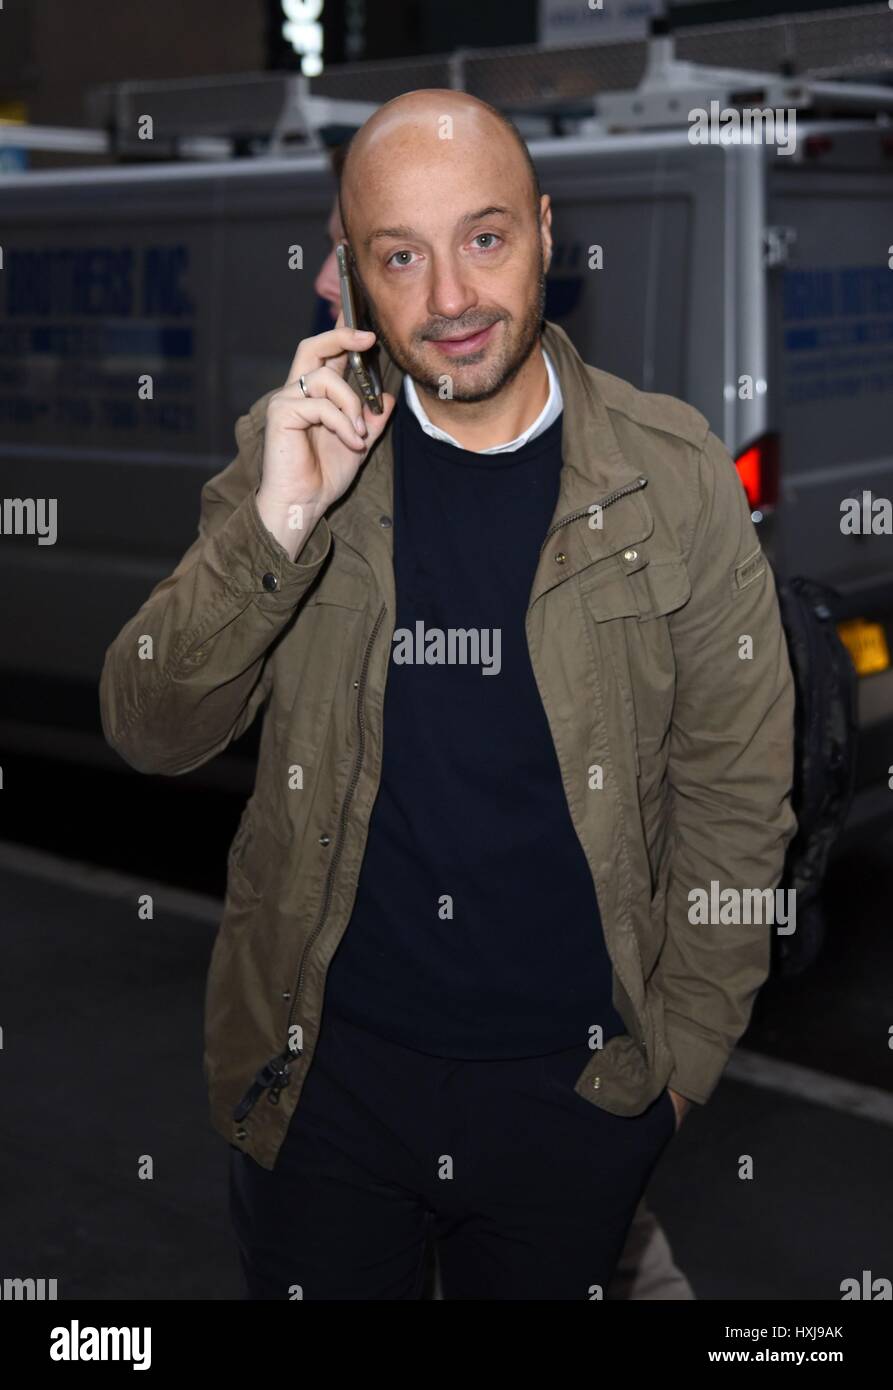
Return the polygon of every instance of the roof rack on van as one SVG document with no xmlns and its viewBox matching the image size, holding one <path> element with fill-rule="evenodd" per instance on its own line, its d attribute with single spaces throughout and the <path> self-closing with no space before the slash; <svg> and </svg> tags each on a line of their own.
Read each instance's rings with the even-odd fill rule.
<svg viewBox="0 0 893 1390">
<path fill-rule="evenodd" d="M 289 73 L 251 73 L 214 78 L 173 80 L 164 82 L 126 82 L 90 91 L 87 107 L 94 123 L 88 128 L 48 127 L 0 121 L 0 146 L 65 154 L 107 156 L 116 161 L 225 160 L 243 156 L 282 155 L 293 149 L 316 151 L 357 129 L 377 108 L 378 102 L 354 101 L 311 93 L 307 76 Z"/>
<path fill-rule="evenodd" d="M 594 119 L 581 122 L 577 133 L 584 134 L 682 127 L 689 122 L 693 111 L 707 110 L 715 102 L 718 109 L 734 111 L 748 108 L 803 113 L 826 117 L 870 116 L 893 111 L 893 86 L 817 80 L 809 77 L 706 65 L 681 60 L 676 56 L 674 39 L 664 22 L 655 20 L 648 46 L 646 69 L 641 82 L 633 90 L 603 93 L 596 99 Z"/>
<path fill-rule="evenodd" d="M 316 152 L 349 136 L 382 103 L 403 90 L 437 86 L 467 91 L 493 103 L 512 117 L 525 138 L 683 128 L 693 109 L 759 107 L 830 117 L 877 116 L 886 121 L 893 106 L 893 85 L 868 84 L 865 78 L 893 72 L 888 46 L 889 7 L 886 3 L 682 28 L 672 37 L 666 19 L 654 20 L 650 39 L 559 48 L 538 46 L 458 51 L 447 55 L 334 66 L 312 78 L 293 72 L 255 73 L 162 81 L 130 81 L 90 88 L 86 101 L 89 128 L 58 128 L 0 122 L 0 170 L 5 148 L 97 157 L 106 162 L 213 160 Z M 724 57 L 733 66 L 716 66 Z"/>
</svg>

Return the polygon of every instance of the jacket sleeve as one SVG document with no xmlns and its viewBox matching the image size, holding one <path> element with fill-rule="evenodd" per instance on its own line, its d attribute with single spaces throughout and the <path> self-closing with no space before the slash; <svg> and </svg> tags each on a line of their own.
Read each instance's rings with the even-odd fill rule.
<svg viewBox="0 0 893 1390">
<path fill-rule="evenodd" d="M 757 911 L 748 914 L 761 923 L 696 923 L 691 890 L 714 891 L 774 889 L 782 873 L 786 848 L 797 826 L 792 807 L 794 688 L 772 571 L 763 555 L 746 497 L 728 452 L 716 436 L 708 432 L 700 455 L 698 473 L 699 504 L 687 558 L 691 587 L 691 600 L 670 618 L 677 677 L 669 756 L 672 850 L 667 899 L 667 933 L 655 975 L 663 999 L 666 1036 L 675 1064 L 668 1085 L 694 1102 L 705 1103 L 718 1082 L 730 1054 L 749 1021 L 755 996 L 769 972 L 772 927 Z"/>
<path fill-rule="evenodd" d="M 132 766 L 142 772 L 174 775 L 187 772 L 210 760 L 246 729 L 269 694 L 272 677 L 269 649 L 321 568 L 332 543 L 326 518 L 321 516 L 294 563 L 264 525 L 255 504 L 262 456 L 262 400 L 236 422 L 237 457 L 202 487 L 198 536 L 172 573 L 160 582 L 106 651 L 99 686 L 102 727 L 107 742 Z"/>
</svg>

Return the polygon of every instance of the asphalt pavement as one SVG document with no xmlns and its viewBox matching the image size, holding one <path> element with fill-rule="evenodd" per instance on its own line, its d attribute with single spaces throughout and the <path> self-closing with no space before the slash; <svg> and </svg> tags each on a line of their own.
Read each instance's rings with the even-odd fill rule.
<svg viewBox="0 0 893 1390">
<path fill-rule="evenodd" d="M 239 1296 L 237 1263 L 227 1215 L 227 1145 L 210 1127 L 201 1063 L 203 990 L 219 907 L 217 899 L 6 842 L 0 843 L 0 892 L 3 904 L 1 1189 L 4 1194 L 0 1255 L 2 1276 L 58 1278 L 60 1297 L 71 1299 L 233 1299 Z M 830 931 L 819 965 L 794 982 L 770 982 L 760 995 L 751 1026 L 708 1107 L 693 1107 L 654 1175 L 648 1198 L 698 1299 L 839 1300 L 841 1282 L 864 1272 L 893 1279 L 893 1206 L 888 1199 L 893 1150 L 891 1022 L 893 831 L 835 862 L 829 885 Z M 156 894 L 153 919 L 141 920 L 136 897 L 147 890 Z M 152 1178 L 140 1175 L 150 1158 Z"/>
</svg>

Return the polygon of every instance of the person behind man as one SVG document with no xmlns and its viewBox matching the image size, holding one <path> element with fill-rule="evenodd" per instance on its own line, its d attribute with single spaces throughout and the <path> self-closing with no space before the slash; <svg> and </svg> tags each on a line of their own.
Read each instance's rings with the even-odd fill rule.
<svg viewBox="0 0 893 1390">
<path fill-rule="evenodd" d="M 177 775 L 214 757 L 266 706 L 256 786 L 230 851 L 227 902 L 207 981 L 205 1066 L 214 1126 L 231 1144 L 231 1209 L 250 1298 L 418 1298 L 427 1226 L 433 1220 L 446 1299 L 603 1298 L 651 1174 L 691 1103 L 707 1104 L 768 972 L 770 928 L 722 914 L 704 924 L 690 906 L 701 895 L 773 887 L 796 824 L 790 807 L 794 693 L 772 580 L 730 457 L 698 411 L 670 397 L 646 394 L 582 361 L 564 331 L 543 319 L 552 214 L 522 139 L 497 111 L 461 92 L 410 92 L 382 106 L 352 140 L 341 178 L 341 217 L 374 332 L 335 328 L 300 342 L 285 385 L 261 398 L 237 425 L 238 457 L 204 488 L 198 540 L 109 647 L 100 685 L 106 738 L 135 768 Z M 383 412 L 372 413 L 349 383 L 347 351 L 381 348 Z M 152 634 L 153 663 L 139 661 L 138 643 Z"/>
</svg>

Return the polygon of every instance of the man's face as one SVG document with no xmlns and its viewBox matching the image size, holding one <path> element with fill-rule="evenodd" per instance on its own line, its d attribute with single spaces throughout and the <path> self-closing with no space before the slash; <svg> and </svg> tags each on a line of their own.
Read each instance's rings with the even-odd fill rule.
<svg viewBox="0 0 893 1390">
<path fill-rule="evenodd" d="M 526 169 L 519 158 L 507 159 L 504 146 L 470 167 L 457 137 L 453 149 L 430 161 L 396 160 L 374 181 L 369 181 L 346 207 L 355 271 L 366 297 L 370 322 L 391 359 L 424 390 L 460 401 L 482 401 L 499 393 L 528 358 L 540 333 L 545 301 L 545 276 L 551 251 L 549 198 L 544 196 L 536 216 Z"/>
</svg>

